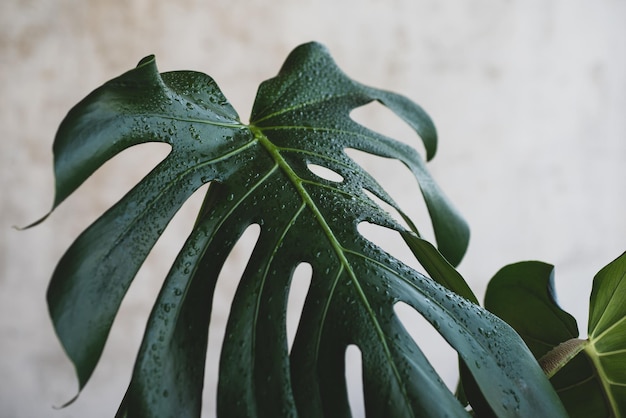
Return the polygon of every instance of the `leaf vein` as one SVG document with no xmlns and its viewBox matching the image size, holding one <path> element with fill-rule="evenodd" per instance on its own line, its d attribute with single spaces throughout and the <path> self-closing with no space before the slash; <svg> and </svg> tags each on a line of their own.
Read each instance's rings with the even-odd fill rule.
<svg viewBox="0 0 626 418">
<path fill-rule="evenodd" d="M 217 158 L 213 159 L 191 167 L 183 171 L 172 180 L 166 183 L 166 184 L 152 200 L 152 201 L 145 205 L 144 209 L 136 216 L 130 222 L 119 234 L 108 249 L 105 254 L 102 255 L 101 260 L 105 260 L 109 258 L 114 249 L 117 248 L 120 243 L 123 239 L 140 219 L 154 207 L 155 207 L 163 195 L 172 188 L 178 186 L 180 180 L 194 170 L 201 167 L 210 165 L 228 158 L 241 152 L 255 144 L 255 139 L 234 150 Z M 103 266 L 101 262 L 99 266 Z"/>
<path fill-rule="evenodd" d="M 367 297 L 363 291 L 350 263 L 346 257 L 345 253 L 345 249 L 340 243 L 312 198 L 302 183 L 302 179 L 297 175 L 281 155 L 279 150 L 259 128 L 252 127 L 255 136 L 266 149 L 283 170 L 285 174 L 294 185 L 307 207 L 311 210 L 316 221 L 322 229 L 335 253 L 339 259 L 342 268 L 339 273 L 345 269 L 356 291 L 359 298 L 365 307 L 374 327 L 387 359 L 408 406 L 412 407 L 401 377 L 392 356 L 386 339 L 379 322 L 373 310 L 370 305 Z M 328 303 L 332 300 L 332 296 L 338 283 L 340 274 L 335 277 L 332 287 L 332 292 L 329 298 Z"/>
<path fill-rule="evenodd" d="M 612 303 L 613 299 L 619 295 L 622 296 L 618 292 L 612 291 L 609 299 L 604 307 L 604 310 L 596 323 L 595 331 L 603 321 L 604 317 L 608 310 L 608 306 Z M 620 285 L 622 281 L 626 278 L 626 270 L 617 281 L 617 282 L 613 288 L 613 290 L 617 289 Z M 600 339 L 604 334 L 612 329 L 616 324 L 614 324 L 598 336 L 593 338 Z M 626 317 L 622 317 L 618 323 L 625 319 Z M 591 336 L 593 337 L 593 331 Z"/>
</svg>

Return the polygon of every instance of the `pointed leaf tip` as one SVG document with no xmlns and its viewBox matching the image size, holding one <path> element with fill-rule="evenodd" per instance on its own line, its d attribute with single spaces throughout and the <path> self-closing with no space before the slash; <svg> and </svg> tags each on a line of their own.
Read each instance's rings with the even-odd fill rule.
<svg viewBox="0 0 626 418">
<path fill-rule="evenodd" d="M 49 211 L 49 212 L 37 220 L 25 226 L 21 226 L 13 225 L 12 228 L 19 231 L 24 231 L 28 229 L 32 228 L 40 224 L 46 220 L 48 218 L 52 211 Z"/>
<path fill-rule="evenodd" d="M 141 66 L 156 62 L 156 59 L 154 54 L 151 54 L 141 59 L 137 65 L 137 67 L 141 67 Z"/>
</svg>

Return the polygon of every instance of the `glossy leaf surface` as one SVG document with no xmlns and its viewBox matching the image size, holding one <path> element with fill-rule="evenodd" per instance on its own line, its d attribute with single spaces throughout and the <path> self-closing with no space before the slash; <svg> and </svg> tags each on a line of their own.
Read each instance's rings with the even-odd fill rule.
<svg viewBox="0 0 626 418">
<path fill-rule="evenodd" d="M 199 416 L 210 313 L 216 282 L 225 260 L 242 233 L 252 224 L 260 225 L 260 236 L 241 279 L 233 301 L 221 354 L 217 409 L 221 416 L 350 416 L 344 365 L 346 346 L 356 344 L 362 353 L 365 407 L 370 416 L 467 416 L 466 412 L 445 386 L 393 312 L 394 303 L 403 302 L 420 311 L 464 359 L 492 407 L 502 416 L 561 416 L 564 412 L 548 382 L 519 337 L 501 320 L 434 281 L 403 265 L 357 233 L 358 223 L 369 222 L 415 237 L 416 231 L 407 231 L 367 196 L 366 190 L 404 214 L 373 178 L 345 154 L 348 148 L 402 161 L 417 178 L 431 217 L 439 249 L 453 265 L 461 259 L 468 241 L 468 228 L 431 179 L 420 156 L 413 148 L 369 130 L 353 121 L 348 114 L 355 108 L 376 100 L 391 109 L 421 136 L 430 159 L 436 151 L 436 134 L 431 121 L 421 108 L 402 96 L 357 84 L 339 71 L 324 47 L 311 42 L 292 52 L 277 77 L 261 84 L 248 126 L 242 123 L 211 77 L 190 71 L 159 74 L 152 56 L 141 61 L 137 68 L 103 85 L 72 109 L 60 127 L 54 146 L 57 183 L 55 207 L 106 161 L 130 146 L 152 141 L 169 143 L 172 148 L 169 156 L 77 239 L 57 266 L 47 295 L 55 328 L 77 371 L 81 389 L 93 372 L 124 294 L 154 243 L 185 200 L 204 183 L 211 182 L 195 226 L 169 272 L 149 318 L 131 382 L 118 416 Z M 293 347 L 288 351 L 285 318 L 292 273 L 303 262 L 311 264 L 313 273 Z M 309 165 L 322 166 L 334 172 L 336 181 L 316 176 Z M 462 290 L 458 276 L 439 280 Z M 442 272 L 450 272 L 450 266 L 433 259 Z"/>
</svg>

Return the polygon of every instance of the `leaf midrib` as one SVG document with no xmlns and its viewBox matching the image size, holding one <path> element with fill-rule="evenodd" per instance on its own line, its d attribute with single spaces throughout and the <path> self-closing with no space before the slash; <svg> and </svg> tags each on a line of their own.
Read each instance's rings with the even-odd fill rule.
<svg viewBox="0 0 626 418">
<path fill-rule="evenodd" d="M 605 304 L 603 310 L 595 324 L 593 330 L 590 330 L 590 336 L 592 339 L 599 340 L 608 332 L 623 320 L 626 317 L 622 317 L 618 322 L 612 324 L 606 329 L 602 331 L 599 335 L 595 335 L 596 331 L 602 326 L 604 326 L 603 322 L 606 314 L 609 312 L 610 305 L 613 305 L 613 300 L 617 297 L 618 293 L 614 291 L 608 300 Z M 617 284 L 613 287 L 616 289 L 620 286 L 621 282 L 626 279 L 626 272 L 617 280 Z"/>
<path fill-rule="evenodd" d="M 341 271 L 345 269 L 358 295 L 366 309 L 375 328 L 377 334 L 382 345 L 387 359 L 392 368 L 394 376 L 398 382 L 404 396 L 406 400 L 406 404 L 411 408 L 411 404 L 392 356 L 383 331 L 369 302 L 350 264 L 345 255 L 344 249 L 336 237 L 317 206 L 308 192 L 303 185 L 304 181 L 297 175 L 281 154 L 279 149 L 275 146 L 263 132 L 263 130 L 251 124 L 250 128 L 255 138 L 266 150 L 278 165 L 292 183 L 306 206 L 311 210 L 315 219 L 322 229 L 332 247 L 340 261 L 341 267 L 333 282 L 332 291 L 327 300 L 329 305 L 332 299 L 334 291 L 341 275 Z M 326 314 L 328 306 L 323 310 Z"/>
<path fill-rule="evenodd" d="M 603 394 L 611 409 L 614 413 L 619 410 L 617 402 L 611 388 L 615 383 L 607 376 L 599 356 L 600 352 L 596 349 L 594 341 L 590 339 L 590 343 L 585 346 L 584 350 L 594 366 L 594 371 L 602 387 Z"/>
</svg>

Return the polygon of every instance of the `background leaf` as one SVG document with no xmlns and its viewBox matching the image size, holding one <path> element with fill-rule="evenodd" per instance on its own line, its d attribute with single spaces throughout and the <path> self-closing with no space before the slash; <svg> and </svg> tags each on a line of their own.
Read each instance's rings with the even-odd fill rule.
<svg viewBox="0 0 626 418">
<path fill-rule="evenodd" d="M 452 265 L 461 260 L 469 238 L 467 226 L 434 183 L 415 149 L 362 127 L 349 117 L 350 110 L 378 99 L 421 134 L 429 159 L 436 151 L 436 135 L 431 121 L 421 108 L 402 96 L 364 86 L 349 79 L 338 69 L 323 46 L 311 42 L 293 51 L 276 77 L 261 84 L 253 109 L 250 125 L 243 125 L 212 79 L 195 71 L 158 74 L 153 57 L 142 60 L 137 68 L 100 87 L 72 110 L 59 129 L 54 148 L 57 180 L 56 206 L 109 158 L 127 147 L 149 141 L 167 142 L 173 148 L 167 158 L 78 238 L 56 268 L 48 293 L 51 315 L 58 334 L 76 368 L 82 389 L 95 367 L 121 300 L 141 264 L 173 215 L 187 198 L 204 183 L 211 182 L 197 222 L 167 276 L 148 321 L 130 385 L 117 415 L 122 416 L 199 416 L 208 326 L 216 282 L 225 260 L 241 235 L 252 224 L 260 225 L 260 235 L 241 279 L 234 297 L 222 349 L 217 408 L 221 416 L 346 416 L 350 414 L 345 381 L 345 352 L 348 345 L 357 345 L 362 354 L 366 412 L 373 416 L 467 415 L 404 329 L 392 308 L 401 301 L 418 310 L 454 347 L 473 374 L 494 411 L 503 416 L 562 416 L 564 412 L 546 379 L 522 341 L 504 322 L 443 286 L 400 263 L 357 233 L 358 224 L 365 221 L 411 235 L 366 195 L 366 190 L 404 214 L 372 177 L 345 154 L 351 148 L 402 161 L 416 177 L 430 213 L 439 249 Z M 294 270 L 303 262 L 311 264 L 313 273 L 293 347 L 288 350 L 285 321 L 288 292 Z M 325 167 L 340 177 L 338 182 L 319 177 L 308 166 L 312 164 Z M 431 264 L 450 274 L 452 267 L 435 258 Z M 458 277 L 439 280 L 460 289 Z"/>
<path fill-rule="evenodd" d="M 539 262 L 523 262 L 504 267 L 492 279 L 488 287 L 485 299 L 485 307 L 509 323 L 522 337 L 533 353 L 542 363 L 551 377 L 551 381 L 571 417 L 590 417 L 623 416 L 626 381 L 623 371 L 626 364 L 626 334 L 622 328 L 626 317 L 623 301 L 626 296 L 625 284 L 626 266 L 626 257 L 623 255 L 596 274 L 591 297 L 589 328 L 589 340 L 579 340 L 575 319 L 558 306 L 554 295 L 553 276 L 553 266 Z M 550 369 L 557 363 L 561 369 L 555 372 Z"/>
<path fill-rule="evenodd" d="M 577 337 L 579 333 L 576 321 L 571 315 L 561 309 L 557 304 L 554 286 L 554 266 L 536 261 L 528 261 L 505 266 L 495 274 L 489 283 L 485 297 L 485 308 L 497 315 L 504 320 L 516 330 L 524 340 L 536 358 L 540 358 L 554 347 L 563 342 Z"/>
<path fill-rule="evenodd" d="M 590 344 L 585 348 L 595 367 L 595 371 L 602 385 L 606 399 L 614 416 L 626 416 L 626 303 L 626 252 L 601 270 L 594 279 L 591 296 L 588 332 Z"/>
</svg>

